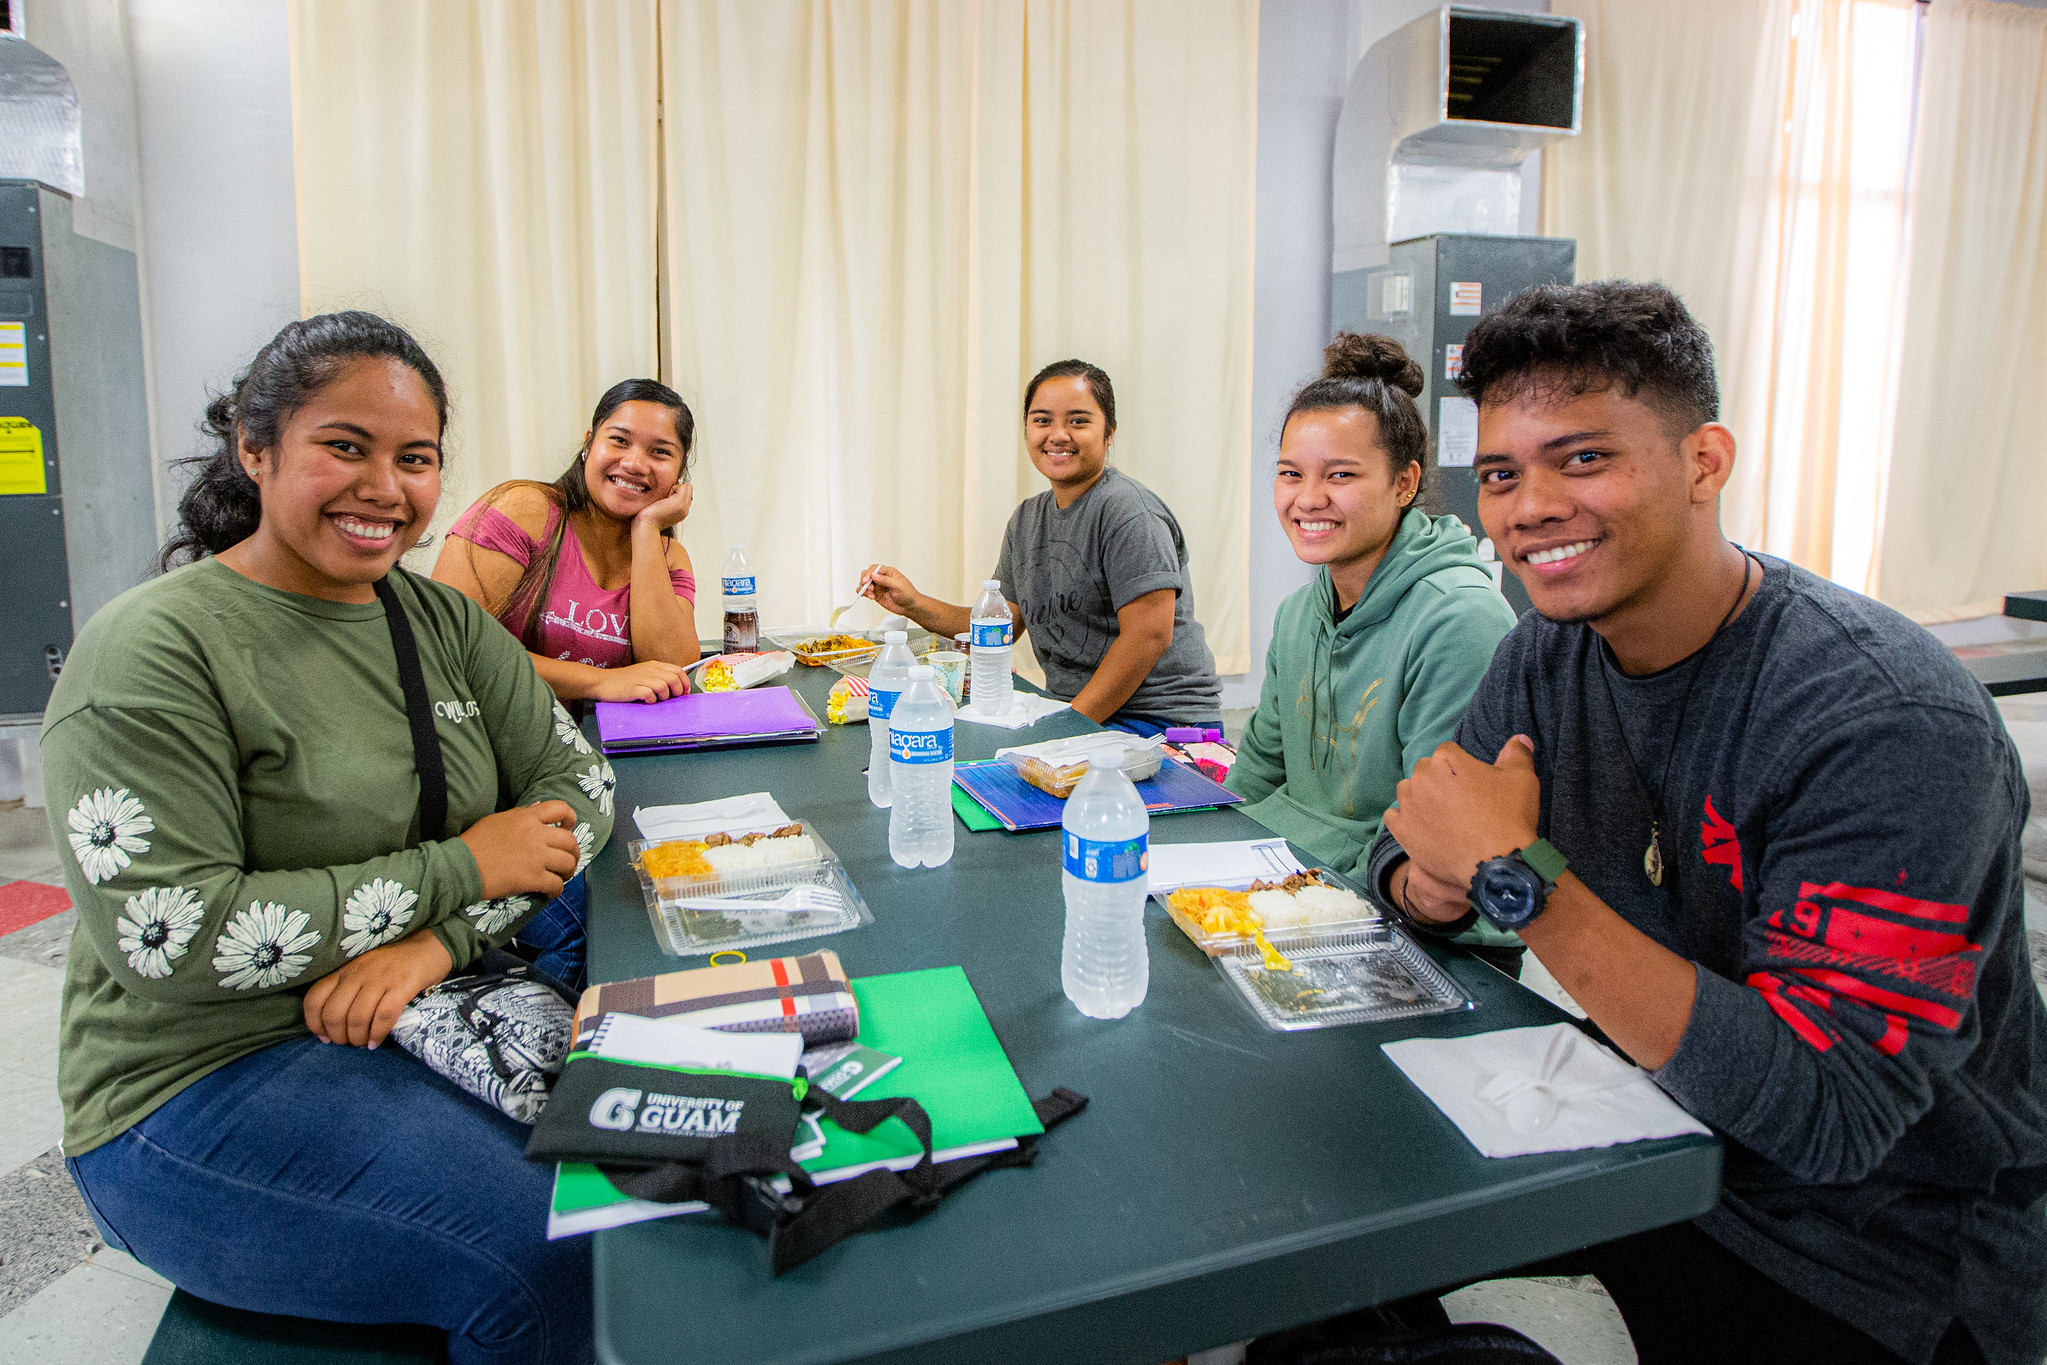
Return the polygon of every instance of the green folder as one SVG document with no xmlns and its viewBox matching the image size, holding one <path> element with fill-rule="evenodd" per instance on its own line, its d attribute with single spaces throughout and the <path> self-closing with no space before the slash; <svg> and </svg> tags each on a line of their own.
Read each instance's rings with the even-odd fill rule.
<svg viewBox="0 0 2047 1365">
<path fill-rule="evenodd" d="M 962 968 L 953 966 L 853 979 L 850 984 L 860 1008 L 859 1042 L 903 1057 L 902 1063 L 859 1093 L 862 1100 L 909 1095 L 918 1099 L 931 1121 L 934 1157 L 952 1159 L 1007 1148 L 1018 1138 L 1044 1131 Z M 801 1164 L 819 1180 L 843 1179 L 880 1163 L 902 1168 L 913 1163 L 920 1148 L 898 1119 L 889 1119 L 866 1136 L 848 1133 L 827 1121 L 821 1125 L 828 1142 L 821 1155 Z"/>
<path fill-rule="evenodd" d="M 855 979 L 850 984 L 860 1008 L 859 1042 L 903 1057 L 903 1061 L 859 1093 L 860 1100 L 912 1094 L 920 1101 L 932 1123 L 934 1156 L 953 1159 L 1009 1148 L 1020 1137 L 1044 1131 L 962 968 L 954 966 Z M 623 1196 L 592 1164 L 559 1162 L 549 1219 L 549 1237 L 560 1237 L 705 1209 L 701 1203 L 662 1205 Z M 828 1140 L 822 1154 L 800 1164 L 815 1178 L 826 1183 L 884 1164 L 903 1170 L 915 1163 L 919 1150 L 915 1137 L 897 1119 L 889 1119 L 868 1135 L 849 1134 L 827 1121 L 820 1125 Z"/>
<path fill-rule="evenodd" d="M 970 832 L 983 832 L 999 830 L 1003 827 L 1000 821 L 962 788 L 955 783 L 950 789 L 952 807 L 955 814 Z"/>
</svg>

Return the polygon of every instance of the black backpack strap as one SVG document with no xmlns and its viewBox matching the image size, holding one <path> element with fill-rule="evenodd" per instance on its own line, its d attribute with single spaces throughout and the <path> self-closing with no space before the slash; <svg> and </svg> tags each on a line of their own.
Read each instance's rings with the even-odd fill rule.
<svg viewBox="0 0 2047 1365">
<path fill-rule="evenodd" d="M 987 1169 L 1030 1165 L 1035 1158 L 1036 1136 L 1021 1139 L 1015 1148 L 991 1155 L 936 1164 L 931 1163 L 929 1120 L 915 1100 L 839 1101 L 814 1089 L 811 1094 L 822 1098 L 827 1118 L 851 1131 L 865 1132 L 893 1113 L 916 1132 L 926 1151 L 916 1167 L 901 1174 L 883 1167 L 850 1180 L 819 1187 L 795 1216 L 778 1224 L 771 1238 L 771 1261 L 776 1275 L 803 1263 L 898 1206 L 918 1215 L 934 1207 L 944 1196 Z M 1087 1099 L 1063 1088 L 1033 1104 L 1040 1122 L 1047 1130 L 1086 1107 Z M 847 1119 L 866 1125 L 853 1128 Z"/>
<path fill-rule="evenodd" d="M 443 758 L 416 640 L 409 619 L 387 576 L 374 582 L 375 593 L 383 605 L 405 701 L 420 788 L 419 801 L 420 837 L 423 842 L 438 841 L 447 837 L 447 787 Z"/>
</svg>

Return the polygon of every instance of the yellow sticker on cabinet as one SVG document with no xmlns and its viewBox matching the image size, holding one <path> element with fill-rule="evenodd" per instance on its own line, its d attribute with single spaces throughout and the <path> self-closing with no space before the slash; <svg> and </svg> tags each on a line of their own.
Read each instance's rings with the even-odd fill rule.
<svg viewBox="0 0 2047 1365">
<path fill-rule="evenodd" d="M 24 418 L 0 415 L 0 495 L 42 495 L 48 491 L 42 434 L 38 428 Z"/>
<path fill-rule="evenodd" d="M 29 384 L 25 324 L 18 322 L 0 322 L 0 387 L 25 387 Z"/>
</svg>

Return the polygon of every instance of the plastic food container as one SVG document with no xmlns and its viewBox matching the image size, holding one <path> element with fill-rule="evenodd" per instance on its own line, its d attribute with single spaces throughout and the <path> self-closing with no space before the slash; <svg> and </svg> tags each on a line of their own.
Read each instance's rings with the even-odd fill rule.
<svg viewBox="0 0 2047 1365">
<path fill-rule="evenodd" d="M 1143 739 L 1120 732 L 1104 732 L 1098 734 L 1075 736 L 998 750 L 995 756 L 1017 768 L 1025 781 L 1064 801 L 1087 772 L 1089 755 L 1106 746 L 1120 747 L 1125 753 L 1120 768 L 1133 783 L 1154 777 L 1164 759 L 1164 740 L 1160 737 Z"/>
<path fill-rule="evenodd" d="M 1194 944 L 1211 957 L 1233 952 L 1241 946 L 1255 944 L 1249 933 L 1234 931 L 1207 932 L 1196 919 L 1173 905 L 1168 892 L 1153 895 L 1169 917 Z M 1317 921 L 1304 925 L 1261 925 L 1269 941 L 1274 943 L 1305 934 L 1337 934 L 1371 929 L 1383 923 L 1383 917 L 1360 895 L 1362 903 L 1355 917 Z M 1357 892 L 1327 869 L 1314 869 L 1324 883 L 1335 889 Z M 1252 886 L 1251 881 L 1217 885 L 1214 889 L 1240 891 Z M 1191 890 L 1208 888 L 1181 888 Z"/>
<path fill-rule="evenodd" d="M 1472 1007 L 1467 994 L 1414 943 L 1392 926 L 1383 922 L 1363 931 L 1274 938 L 1273 947 L 1287 959 L 1290 970 L 1270 965 L 1257 945 L 1243 945 L 1212 960 L 1257 1020 L 1273 1031 L 1292 1031 L 1428 1016 Z"/>
<path fill-rule="evenodd" d="M 854 631 L 842 629 L 835 631 L 817 628 L 773 628 L 763 632 L 763 638 L 777 648 L 791 652 L 802 665 L 829 667 L 845 675 L 865 677 L 883 646 L 883 630 Z M 909 647 L 920 662 L 933 646 L 931 633 L 913 625 L 907 631 Z"/>
<path fill-rule="evenodd" d="M 643 857 L 649 848 L 684 840 L 632 841 L 628 844 L 629 859 L 640 881 L 657 943 L 664 952 L 678 956 L 721 952 L 841 932 L 872 922 L 872 915 L 835 854 L 812 827 L 804 827 L 817 851 L 816 857 L 728 875 L 650 877 Z M 784 909 L 774 903 L 797 887 L 816 888 L 826 894 L 811 899 L 825 908 Z M 759 909 L 742 906 L 700 907 L 690 903 L 709 899 L 753 901 Z"/>
</svg>

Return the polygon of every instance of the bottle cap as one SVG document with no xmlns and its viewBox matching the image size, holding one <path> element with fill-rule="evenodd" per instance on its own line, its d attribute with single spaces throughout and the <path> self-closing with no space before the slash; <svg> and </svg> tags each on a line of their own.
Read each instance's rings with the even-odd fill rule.
<svg viewBox="0 0 2047 1365">
<path fill-rule="evenodd" d="M 888 645 L 907 644 L 907 633 L 899 630 L 891 630 L 884 633 L 884 642 Z"/>
<path fill-rule="evenodd" d="M 920 664 L 912 666 L 908 674 L 909 681 L 932 681 L 936 676 L 935 670 L 929 665 Z"/>
<path fill-rule="evenodd" d="M 1088 762 L 1091 769 L 1100 770 L 1120 770 L 1124 757 L 1124 750 L 1119 746 L 1103 745 L 1092 750 L 1088 755 Z"/>
<path fill-rule="evenodd" d="M 732 543 L 729 548 L 731 553 L 743 553 L 743 545 L 739 543 Z"/>
<path fill-rule="evenodd" d="M 983 585 L 983 589 L 1000 590 L 1001 584 L 999 579 L 984 580 Z"/>
</svg>

